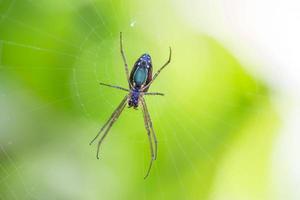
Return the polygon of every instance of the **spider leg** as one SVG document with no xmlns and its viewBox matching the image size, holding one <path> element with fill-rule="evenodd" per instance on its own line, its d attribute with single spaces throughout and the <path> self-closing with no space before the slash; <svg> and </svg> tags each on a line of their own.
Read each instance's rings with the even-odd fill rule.
<svg viewBox="0 0 300 200">
<path fill-rule="evenodd" d="M 128 98 L 128 95 L 126 95 L 123 99 L 119 105 L 115 110 L 110 117 L 102 127 L 98 133 L 90 143 L 90 145 L 93 144 L 94 141 L 98 138 L 101 133 L 109 123 L 116 115 L 119 112 L 123 105 L 125 105 L 126 102 Z"/>
<path fill-rule="evenodd" d="M 147 112 L 144 106 L 144 103 L 142 102 L 143 107 L 142 107 L 144 119 L 144 124 L 147 131 L 147 133 L 149 141 L 150 146 L 151 160 L 146 174 L 144 178 L 145 179 L 147 178 L 150 173 L 150 171 L 152 167 L 153 162 L 155 159 L 154 151 L 153 148 L 153 144 L 151 136 L 151 133 L 149 125 L 149 121 L 148 119 Z"/>
<path fill-rule="evenodd" d="M 148 95 L 155 95 L 164 96 L 165 94 L 164 93 L 154 92 L 144 92 L 141 94 Z"/>
<path fill-rule="evenodd" d="M 147 118 L 147 120 L 149 124 L 149 126 L 151 130 L 153 136 L 155 147 L 155 152 L 154 156 L 155 154 L 154 158 L 156 160 L 157 158 L 157 154 L 158 144 L 155 132 L 153 126 L 150 116 L 146 103 L 144 98 L 142 96 L 141 100 L 143 108 L 145 111 Z"/>
<path fill-rule="evenodd" d="M 125 91 L 130 92 L 130 90 L 122 87 L 108 84 L 102 83 L 99 84 L 101 85 L 113 88 Z"/>
<path fill-rule="evenodd" d="M 152 79 L 147 85 L 143 87 L 143 89 L 148 88 L 154 81 L 163 69 L 171 62 L 171 58 L 172 52 L 171 47 L 169 47 L 169 57 L 165 64 L 156 72 Z"/>
<path fill-rule="evenodd" d="M 121 105 L 120 109 L 118 109 L 116 114 L 115 115 L 111 120 L 106 130 L 99 141 L 97 147 L 97 159 L 99 159 L 99 155 L 100 147 L 102 143 L 110 129 L 116 121 L 122 112 L 126 105 L 126 101 L 121 103 L 124 103 L 119 105 Z"/>
<path fill-rule="evenodd" d="M 125 72 L 126 74 L 127 80 L 130 86 L 129 75 L 128 65 L 127 63 L 125 53 L 123 47 L 123 43 L 122 32 L 120 32 L 120 50 L 124 64 L 125 68 Z"/>
</svg>

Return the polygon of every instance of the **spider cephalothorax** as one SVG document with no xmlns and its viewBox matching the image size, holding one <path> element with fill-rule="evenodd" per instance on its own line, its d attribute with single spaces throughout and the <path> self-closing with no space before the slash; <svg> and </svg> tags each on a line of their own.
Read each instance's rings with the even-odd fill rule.
<svg viewBox="0 0 300 200">
<path fill-rule="evenodd" d="M 108 132 L 114 123 L 118 118 L 124 109 L 127 103 L 129 108 L 130 107 L 137 109 L 140 103 L 142 106 L 144 120 L 150 145 L 151 161 L 147 172 L 145 178 L 149 175 L 152 165 L 153 161 L 156 160 L 157 154 L 157 142 L 151 119 L 145 102 L 144 95 L 163 95 L 165 94 L 154 92 L 147 92 L 150 86 L 161 71 L 165 67 L 170 63 L 171 59 L 171 47 L 170 49 L 169 58 L 167 62 L 158 70 L 156 74 L 152 77 L 152 61 L 150 55 L 145 53 L 136 61 L 132 69 L 130 75 L 129 73 L 128 66 L 124 52 L 122 42 L 122 33 L 120 33 L 120 48 L 122 57 L 124 62 L 126 75 L 129 86 L 129 89 L 118 86 L 108 85 L 110 84 L 99 83 L 102 85 L 118 89 L 128 92 L 119 105 L 113 113 L 109 119 L 103 126 L 95 137 L 90 144 L 91 144 L 100 136 L 101 132 L 105 130 L 104 134 L 102 136 L 98 142 L 97 153 L 97 157 L 99 160 L 99 150 L 102 142 L 106 136 Z M 154 146 L 152 145 L 154 141 Z"/>
<path fill-rule="evenodd" d="M 128 101 L 128 105 L 129 109 L 131 107 L 133 107 L 137 109 L 139 101 L 140 94 L 139 90 L 135 89 L 132 89 L 132 90 L 129 97 Z"/>
</svg>

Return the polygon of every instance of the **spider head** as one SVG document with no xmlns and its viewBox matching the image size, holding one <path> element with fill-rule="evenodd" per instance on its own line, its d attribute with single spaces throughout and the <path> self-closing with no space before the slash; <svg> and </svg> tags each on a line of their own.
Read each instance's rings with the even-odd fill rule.
<svg viewBox="0 0 300 200">
<path fill-rule="evenodd" d="M 128 106 L 131 107 L 137 108 L 138 107 L 139 97 L 140 94 L 139 91 L 133 90 L 131 93 L 131 95 L 128 102 Z"/>
</svg>

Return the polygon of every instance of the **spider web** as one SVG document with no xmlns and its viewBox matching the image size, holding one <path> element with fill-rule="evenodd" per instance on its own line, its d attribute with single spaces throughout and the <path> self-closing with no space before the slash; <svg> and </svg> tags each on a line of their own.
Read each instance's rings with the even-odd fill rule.
<svg viewBox="0 0 300 200">
<path fill-rule="evenodd" d="M 10 126 L 2 131 L 0 146 L 0 174 L 0 199 L 51 199 L 60 197 L 73 198 L 92 199 L 97 192 L 89 196 L 88 189 L 78 182 L 87 183 L 91 180 L 94 185 L 90 189 L 106 194 L 105 190 L 112 192 L 115 187 L 126 194 L 122 184 L 126 183 L 126 177 L 120 185 L 116 183 L 118 179 L 109 168 L 116 165 L 123 165 L 124 171 L 134 178 L 143 176 L 150 160 L 149 154 L 148 141 L 143 125 L 142 115 L 127 109 L 122 115 L 111 131 L 101 151 L 103 156 L 101 161 L 91 161 L 96 146 L 89 147 L 88 142 L 93 136 L 113 111 L 122 97 L 123 93 L 98 86 L 99 81 L 120 85 L 126 85 L 124 68 L 119 53 L 118 32 L 110 28 L 103 14 L 95 2 L 89 1 L 76 4 L 65 2 L 65 7 L 75 18 L 86 31 L 77 30 L 80 40 L 76 42 L 39 27 L 19 18 L 14 17 L 11 13 L 14 9 L 19 9 L 20 1 L 12 0 L 1 15 L 0 25 L 7 24 L 18 27 L 25 31 L 45 40 L 51 41 L 66 47 L 65 49 L 45 47 L 31 42 L 21 41 L 0 37 L 0 70 L 8 70 L 9 78 L 0 77 L 9 89 L 1 88 L 1 107 L 5 112 L 0 115 L 2 128 L 6 123 Z M 150 97 L 146 99 L 155 128 L 158 127 L 159 153 L 169 160 L 168 167 L 174 172 L 172 180 L 178 182 L 182 195 L 186 192 L 186 178 L 181 169 L 190 168 L 197 180 L 201 180 L 202 176 L 195 161 L 194 155 L 190 153 L 182 143 L 183 137 L 187 138 L 190 142 L 209 163 L 216 163 L 218 159 L 193 133 L 193 129 L 202 130 L 201 124 L 184 110 L 180 109 L 183 99 L 173 98 L 177 93 L 166 91 L 168 97 Z M 72 88 L 69 94 L 59 97 L 54 94 L 50 86 L 34 86 L 36 90 L 51 95 L 44 97 L 49 101 L 34 98 L 29 95 L 32 91 L 22 85 L 24 80 L 18 80 L 12 73 L 22 74 L 26 65 L 8 64 L 3 60 L 5 52 L 14 49 L 26 49 L 36 56 L 47 54 L 71 59 L 75 61 L 68 66 L 57 63 L 51 66 L 31 66 L 30 70 L 36 75 L 41 72 L 58 73 L 62 71 L 69 71 L 69 82 L 66 87 Z M 57 120 L 53 120 L 53 126 L 62 126 L 64 131 L 70 131 L 66 136 L 62 136 L 61 141 L 55 139 L 61 136 L 54 132 L 60 130 L 54 127 L 47 131 L 47 136 L 31 136 L 31 140 L 35 141 L 34 137 L 43 141 L 39 148 L 35 147 L 33 156 L 29 156 L 30 150 L 30 142 L 21 143 L 30 135 L 17 132 L 10 135 L 10 131 L 23 130 L 11 127 L 17 122 L 20 127 L 25 126 L 25 131 L 30 130 L 25 123 L 36 124 L 26 117 L 34 116 L 34 121 L 43 115 L 42 119 L 52 118 L 56 115 L 64 115 L 62 111 L 49 111 L 54 107 L 62 105 L 69 105 L 70 101 L 75 104 L 74 113 L 79 113 L 80 118 L 72 122 L 69 113 L 68 120 L 58 122 L 64 118 L 59 116 Z M 141 198 L 148 200 L 150 195 L 160 199 L 168 199 L 163 181 L 166 171 L 160 169 L 159 164 L 167 164 L 163 161 L 156 161 L 150 176 L 156 177 L 158 181 L 155 187 L 149 189 L 149 184 L 141 181 L 135 181 L 135 189 L 141 189 Z M 114 2 L 110 1 L 107 5 L 112 11 L 112 21 L 125 33 L 133 32 L 139 25 L 139 15 L 130 16 L 125 26 L 121 26 L 122 18 L 114 8 Z M 128 148 L 123 151 L 134 155 L 128 155 L 128 160 L 143 163 L 136 168 L 136 175 L 132 175 L 133 171 L 124 165 L 129 163 L 120 163 L 109 158 L 119 157 L 124 147 Z M 69 164 L 62 159 L 75 154 L 79 154 L 77 158 L 88 163 L 86 169 L 96 169 L 91 166 L 97 165 L 98 171 L 78 174 L 82 169 L 74 159 L 70 159 Z M 143 52 L 132 53 L 137 47 L 132 48 L 129 42 L 124 35 L 124 43 L 129 65 L 133 63 L 136 56 Z M 26 7 L 35 10 L 44 10 L 44 1 L 28 1 L 24 3 Z M 95 19 L 91 20 L 89 16 L 79 11 L 80 6 L 89 5 L 93 12 Z M 226 127 L 234 128 L 236 124 L 210 116 L 211 120 Z M 58 190 L 61 176 L 75 182 Z M 154 90 L 161 84 L 161 89 L 168 88 L 168 83 L 160 76 L 154 86 Z M 42 179 L 47 179 L 48 188 L 43 188 L 39 184 L 44 182 L 37 177 L 31 179 L 30 174 L 34 174 L 35 170 Z M 108 186 L 99 189 L 96 184 L 101 182 L 101 178 L 110 178 L 113 182 L 107 181 Z M 41 122 L 34 131 L 41 133 L 45 130 L 41 126 L 47 126 Z M 168 110 L 176 110 L 176 114 L 169 112 L 164 113 L 163 106 L 168 106 Z M 15 107 L 20 97 L 24 98 L 24 103 Z M 260 96 L 266 95 L 259 91 L 249 95 Z M 164 60 L 155 60 L 156 65 L 154 71 Z M 165 41 L 158 34 L 158 41 L 164 45 Z M 230 148 L 226 142 L 220 144 L 225 149 Z M 210 132 L 205 129 L 200 132 L 209 136 Z M 100 35 L 99 28 L 104 28 L 104 35 Z M 109 40 L 115 41 L 115 45 L 109 46 Z M 167 74 L 172 69 L 168 67 L 163 73 Z M 236 88 L 222 88 L 230 92 Z M 141 155 L 136 150 L 143 152 L 141 158 L 133 158 Z M 52 154 L 46 151 L 53 148 L 59 150 L 53 150 Z M 178 162 L 178 156 L 183 158 L 182 163 Z M 125 131 L 123 127 L 129 128 L 133 132 Z M 46 189 L 51 196 L 46 197 L 41 195 L 47 194 Z M 183 117 L 188 125 L 181 123 Z M 237 105 L 226 103 L 232 107 L 238 107 Z M 198 187 L 206 188 L 202 182 Z M 119 5 L 125 5 L 125 1 L 121 1 Z M 40 175 L 42 170 L 50 170 Z M 111 61 L 110 58 L 115 58 L 119 61 Z M 84 179 L 85 174 L 89 176 L 88 180 Z M 17 82 L 11 83 L 9 77 Z M 129 2 L 128 8 L 134 7 Z M 63 83 L 58 82 L 52 84 L 59 85 Z M 95 175 L 94 179 L 90 178 L 91 174 Z M 217 103 L 222 100 L 214 99 Z M 104 174 L 101 170 L 105 171 L 109 175 Z M 7 100 L 17 98 L 11 102 Z M 119 70 L 111 70 L 112 67 Z M 115 198 L 121 197 L 115 194 Z M 118 147 L 121 143 L 126 144 Z M 76 165 L 71 167 L 70 163 Z M 155 190 L 155 195 L 151 194 Z"/>
</svg>

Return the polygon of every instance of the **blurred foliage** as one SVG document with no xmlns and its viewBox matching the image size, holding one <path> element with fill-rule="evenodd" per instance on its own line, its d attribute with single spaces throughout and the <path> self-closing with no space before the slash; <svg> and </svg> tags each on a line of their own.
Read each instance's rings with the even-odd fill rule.
<svg viewBox="0 0 300 200">
<path fill-rule="evenodd" d="M 278 122 L 278 118 L 269 99 L 269 91 L 263 82 L 247 72 L 234 56 L 217 41 L 209 36 L 196 32 L 185 24 L 170 2 L 150 1 L 93 1 L 2 0 L 0 4 L 0 119 L 0 199 L 180 199 L 226 199 L 226 193 L 230 192 L 236 194 L 237 199 L 268 199 L 267 191 L 268 179 L 268 159 L 273 138 Z M 119 31 L 124 31 L 124 44 L 129 64 L 133 64 L 142 53 L 147 52 L 151 54 L 155 71 L 167 60 L 169 44 L 173 50 L 172 63 L 162 73 L 153 85 L 150 90 L 167 93 L 165 97 L 146 97 L 159 142 L 159 156 L 147 181 L 142 180 L 150 159 L 148 142 L 141 112 L 130 109 L 126 109 L 109 134 L 101 150 L 101 159 L 96 161 L 95 154 L 96 147 L 87 145 L 125 94 L 120 91 L 100 87 L 98 83 L 103 82 L 126 86 L 126 79 L 119 49 Z"/>
</svg>

